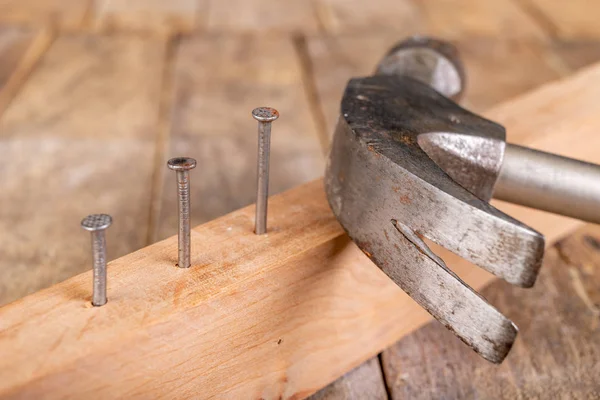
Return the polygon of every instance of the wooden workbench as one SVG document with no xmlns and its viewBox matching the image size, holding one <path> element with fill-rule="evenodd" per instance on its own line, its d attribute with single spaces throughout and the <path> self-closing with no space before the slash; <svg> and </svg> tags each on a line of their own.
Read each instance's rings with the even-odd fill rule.
<svg viewBox="0 0 600 400">
<path fill-rule="evenodd" d="M 596 19 L 600 6 L 583 1 L 533 0 L 435 0 L 315 1 L 247 0 L 0 0 L 0 306 L 90 268 L 89 238 L 78 226 L 80 218 L 92 212 L 108 212 L 116 219 L 108 234 L 109 258 L 119 257 L 176 232 L 174 179 L 165 166 L 166 158 L 183 154 L 197 158 L 199 165 L 192 175 L 193 226 L 253 202 L 255 191 L 255 123 L 249 111 L 260 104 L 278 108 L 282 116 L 273 127 L 271 190 L 275 193 L 320 176 L 342 89 L 348 77 L 369 73 L 389 45 L 409 34 L 430 33 L 455 41 L 462 53 L 470 77 L 465 104 L 477 112 L 540 85 L 567 75 L 600 58 L 600 31 Z M 600 291 L 599 255 L 600 229 L 588 226 L 550 249 L 539 283 L 529 292 L 496 282 L 483 293 L 521 327 L 521 336 L 508 360 L 500 367 L 487 365 L 436 323 L 421 329 L 315 396 L 322 398 L 519 398 L 556 396 L 590 398 L 600 397 L 597 378 L 600 367 L 599 295 Z"/>
</svg>

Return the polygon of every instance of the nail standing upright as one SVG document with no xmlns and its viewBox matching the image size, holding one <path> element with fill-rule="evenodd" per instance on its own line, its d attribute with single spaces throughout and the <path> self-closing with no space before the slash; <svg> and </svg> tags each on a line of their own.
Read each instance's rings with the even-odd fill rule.
<svg viewBox="0 0 600 400">
<path fill-rule="evenodd" d="M 188 157 L 177 157 L 169 160 L 167 164 L 169 169 L 176 171 L 178 202 L 178 267 L 183 268 L 187 268 L 191 266 L 190 255 L 191 248 L 190 229 L 190 186 L 189 171 L 196 167 L 196 160 Z"/>
<path fill-rule="evenodd" d="M 91 232 L 93 257 L 93 287 L 92 304 L 95 306 L 102 306 L 107 303 L 107 277 L 106 244 L 105 231 L 112 223 L 112 216 L 105 214 L 93 214 L 88 216 L 81 221 L 82 228 Z"/>
<path fill-rule="evenodd" d="M 271 135 L 271 124 L 279 117 L 279 113 L 276 109 L 268 107 L 259 107 L 252 111 L 253 118 L 258 121 L 258 149 L 257 172 L 257 194 L 255 224 L 255 234 L 260 235 L 266 233 L 267 229 L 268 186 L 269 182 L 270 137 Z"/>
</svg>

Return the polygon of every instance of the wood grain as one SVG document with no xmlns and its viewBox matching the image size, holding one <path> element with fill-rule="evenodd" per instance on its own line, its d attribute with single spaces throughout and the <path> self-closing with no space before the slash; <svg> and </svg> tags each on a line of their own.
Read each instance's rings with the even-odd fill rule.
<svg viewBox="0 0 600 400">
<path fill-rule="evenodd" d="M 91 0 L 0 0 L 0 22 L 9 23 L 17 23 L 24 24 L 38 28 L 48 25 L 56 27 L 63 30 L 77 30 L 84 26 L 87 13 L 91 5 Z"/>
<path fill-rule="evenodd" d="M 464 0 L 438 0 L 434 1 L 422 0 L 415 0 L 421 10 L 423 21 L 428 33 L 440 36 L 446 39 L 452 38 L 456 39 L 477 36 L 497 39 L 502 38 L 522 39 L 527 38 L 546 38 L 546 33 L 539 24 L 514 1 L 482 0 L 478 1 Z"/>
<path fill-rule="evenodd" d="M 60 284 L 27 297 L 0 309 L 0 353 L 10 355 L 0 359 L 0 397 L 54 397 L 137 398 L 159 397 L 166 394 L 180 398 L 220 396 L 228 398 L 302 398 L 316 391 L 428 321 L 430 317 L 402 292 L 350 242 L 330 212 L 319 180 L 272 198 L 270 205 L 271 232 L 262 237 L 252 234 L 254 207 L 248 207 L 192 230 L 192 268 L 184 270 L 176 268 L 176 240 L 175 236 L 109 263 L 109 304 L 99 308 L 90 307 L 91 272 L 84 273 Z M 582 158 L 599 157 L 590 150 L 598 146 L 594 137 L 600 125 L 594 106 L 600 98 L 600 64 L 575 76 L 492 110 L 489 114 L 508 124 L 519 144 L 535 143 L 550 146 L 549 137 L 556 147 Z M 550 242 L 563 235 L 580 223 L 564 220 L 545 226 L 546 218 L 521 208 L 511 214 L 544 232 Z M 491 281 L 490 274 L 444 255 L 449 266 L 476 289 Z M 589 146 L 567 148 L 565 131 L 574 142 L 587 141 Z M 571 107 L 588 107 L 574 114 Z"/>
<path fill-rule="evenodd" d="M 0 26 L 0 58 L 2 61 L 0 64 L 0 116 L 10 102 L 26 79 L 41 55 L 49 46 L 52 36 L 47 30 L 38 30 L 23 28 L 4 26 Z"/>
<path fill-rule="evenodd" d="M 164 238 L 177 233 L 176 187 L 174 174 L 165 167 L 167 158 L 182 155 L 197 158 L 198 166 L 191 174 L 192 198 L 192 223 L 198 224 L 212 219 L 254 202 L 256 197 L 257 122 L 250 116 L 253 108 L 265 105 L 277 108 L 281 116 L 272 126 L 270 193 L 277 193 L 321 176 L 324 170 L 324 159 L 314 122 L 311 117 L 296 53 L 291 40 L 265 37 L 250 38 L 215 36 L 184 39 L 176 54 L 170 136 L 162 168 L 162 192 L 158 231 L 158 238 Z"/>
<path fill-rule="evenodd" d="M 424 34 L 437 35 L 446 39 L 464 39 L 475 36 L 480 37 L 507 38 L 544 38 L 545 33 L 536 21 L 511 1 L 482 0 L 474 2 L 469 0 L 438 0 L 434 1 L 418 0 L 411 1 L 375 0 L 366 2 L 357 0 L 350 1 L 340 0 L 318 0 L 316 4 L 320 21 L 326 32 L 336 34 L 393 33 L 402 36 L 410 34 Z"/>
<path fill-rule="evenodd" d="M 381 0 L 372 0 L 367 2 L 360 0 L 317 0 L 315 4 L 320 23 L 326 32 L 332 34 L 351 34 L 358 35 L 366 33 L 383 32 L 393 32 L 400 36 L 409 35 L 423 30 L 423 23 L 420 12 L 413 1 Z"/>
<path fill-rule="evenodd" d="M 474 38 L 456 43 L 464 61 L 467 74 L 467 85 L 465 99 L 461 103 L 467 108 L 476 112 L 482 112 L 503 101 L 507 100 L 534 89 L 541 85 L 571 74 L 577 68 L 570 68 L 548 43 L 535 40 L 499 40 L 488 38 Z"/>
<path fill-rule="evenodd" d="M 600 28 L 598 25 L 596 17 L 600 11 L 600 4 L 583 0 L 572 0 L 568 1 L 554 0 L 518 0 L 528 7 L 534 9 L 534 13 L 547 20 L 547 24 L 550 26 L 552 36 L 564 39 L 596 39 L 600 38 Z"/>
<path fill-rule="evenodd" d="M 96 0 L 94 6 L 95 26 L 102 30 L 117 31 L 137 31 L 161 33 L 182 32 L 191 32 L 195 27 L 204 2 L 200 0 L 171 0 L 167 1 L 157 0 Z"/>
<path fill-rule="evenodd" d="M 113 215 L 115 223 L 108 233 L 108 251 L 111 259 L 128 253 L 145 245 L 149 209 L 150 179 L 153 161 L 148 155 L 154 152 L 156 132 L 154 128 L 160 88 L 160 76 L 164 43 L 136 38 L 112 38 L 92 36 L 62 36 L 54 43 L 0 120 L 0 233 L 3 249 L 0 264 L 0 303 L 5 303 L 91 268 L 89 235 L 80 229 L 79 221 L 89 213 L 106 212 Z"/>
<path fill-rule="evenodd" d="M 210 32 L 251 33 L 263 33 L 267 32 L 288 33 L 314 33 L 318 31 L 319 27 L 312 1 L 250 0 L 208 0 L 208 6 L 206 26 Z"/>
<path fill-rule="evenodd" d="M 0 57 L 2 58 L 2 62 L 0 65 L 0 92 L 4 89 L 7 83 L 14 73 L 27 50 L 34 38 L 35 34 L 30 30 L 4 26 L 0 26 Z"/>
<path fill-rule="evenodd" d="M 600 384 L 597 379 L 600 365 L 600 267 L 598 263 L 600 252 L 600 229 L 596 226 L 587 226 L 572 236 L 560 242 L 548 252 L 537 283 L 532 290 L 518 289 L 498 280 L 481 292 L 520 327 L 519 338 L 503 365 L 494 366 L 480 359 L 442 327 L 433 323 L 411 334 L 383 353 L 384 371 L 392 399 L 473 398 L 513 399 L 518 398 L 547 398 L 551 392 L 553 398 L 587 399 L 600 397 Z"/>
</svg>

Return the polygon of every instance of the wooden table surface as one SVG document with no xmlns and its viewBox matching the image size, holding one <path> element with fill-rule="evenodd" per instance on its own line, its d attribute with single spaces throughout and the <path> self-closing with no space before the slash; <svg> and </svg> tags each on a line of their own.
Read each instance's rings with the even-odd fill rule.
<svg viewBox="0 0 600 400">
<path fill-rule="evenodd" d="M 369 74 L 378 60 L 395 41 L 416 33 L 437 35 L 456 43 L 466 63 L 469 79 L 465 105 L 478 112 L 600 59 L 600 2 L 541 0 L 315 0 L 309 1 L 243 0 L 0 0 L 0 295 L 0 306 L 91 268 L 89 237 L 78 227 L 82 216 L 101 211 L 113 215 L 115 222 L 107 235 L 110 260 L 176 233 L 175 176 L 164 166 L 171 155 L 190 155 L 199 161 L 192 174 L 193 224 L 198 224 L 253 202 L 255 194 L 256 127 L 249 111 L 262 104 L 278 108 L 282 116 L 273 126 L 271 190 L 273 194 L 323 175 L 324 159 L 345 82 L 351 76 Z M 521 327 L 521 334 L 511 355 L 501 367 L 485 363 L 437 323 L 431 323 L 314 396 L 321 399 L 414 398 L 600 398 L 600 228 L 588 226 L 549 249 L 539 283 L 529 292 L 497 281 L 483 293 Z"/>
</svg>

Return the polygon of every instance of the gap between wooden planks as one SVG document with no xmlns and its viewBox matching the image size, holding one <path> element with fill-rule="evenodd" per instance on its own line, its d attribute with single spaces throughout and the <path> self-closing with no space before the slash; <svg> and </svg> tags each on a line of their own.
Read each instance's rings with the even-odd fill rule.
<svg viewBox="0 0 600 400">
<path fill-rule="evenodd" d="M 268 236 L 253 235 L 253 207 L 244 208 L 192 230 L 193 266 L 186 270 L 176 268 L 177 242 L 175 236 L 109 263 L 108 305 L 98 308 L 90 307 L 91 273 L 87 272 L 0 309 L 0 398 L 6 398 L 154 398 L 167 395 L 178 398 L 303 398 L 384 349 L 431 318 L 402 292 L 349 241 L 329 210 L 319 180 L 271 198 Z M 595 106 L 600 100 L 600 63 L 558 83 L 551 84 L 493 109 L 487 116 L 507 125 L 511 141 L 599 163 L 600 119 Z M 513 215 L 545 233 L 550 242 L 572 230 L 579 222 L 513 206 L 499 205 Z M 446 252 L 442 255 L 453 269 L 477 290 L 494 278 Z"/>
</svg>

